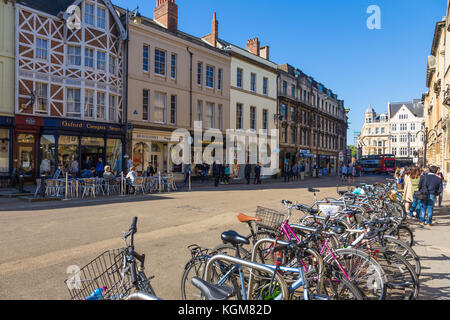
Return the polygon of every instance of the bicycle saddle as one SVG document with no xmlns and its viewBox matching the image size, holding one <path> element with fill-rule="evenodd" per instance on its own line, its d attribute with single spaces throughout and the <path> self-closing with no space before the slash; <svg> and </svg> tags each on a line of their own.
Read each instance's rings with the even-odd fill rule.
<svg viewBox="0 0 450 320">
<path fill-rule="evenodd" d="M 229 243 L 235 246 L 243 244 L 247 245 L 251 243 L 250 242 L 249 239 L 238 234 L 237 232 L 233 231 L 230 230 L 223 233 L 222 232 L 221 238 L 224 243 Z"/>
<path fill-rule="evenodd" d="M 342 196 L 348 193 L 348 191 L 338 191 L 337 193 Z"/>
<path fill-rule="evenodd" d="M 321 191 L 318 189 L 308 188 L 308 191 L 312 193 L 316 193 Z"/>
<path fill-rule="evenodd" d="M 260 222 L 263 220 L 260 218 L 247 216 L 247 215 L 240 213 L 237 217 L 240 222 L 245 223 L 253 221 Z"/>
<path fill-rule="evenodd" d="M 217 286 L 207 282 L 198 277 L 194 277 L 190 280 L 192 284 L 201 291 L 202 295 L 209 301 L 224 301 L 234 296 L 234 289 L 230 287 L 226 286 Z"/>
</svg>

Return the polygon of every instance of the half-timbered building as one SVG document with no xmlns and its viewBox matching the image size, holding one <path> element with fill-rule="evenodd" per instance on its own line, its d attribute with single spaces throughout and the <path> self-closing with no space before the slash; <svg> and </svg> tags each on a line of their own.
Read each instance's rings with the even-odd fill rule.
<svg viewBox="0 0 450 320">
<path fill-rule="evenodd" d="M 124 59 L 126 31 L 110 0 L 57 0 L 49 1 L 27 0 L 16 0 L 16 93 L 15 102 L 14 165 L 16 169 L 21 169 L 31 177 L 41 174 L 53 174 L 58 165 L 63 165 L 72 175 L 80 175 L 83 169 L 89 169 L 101 159 L 119 173 L 122 168 L 123 151 L 125 141 L 123 88 L 124 80 Z"/>
</svg>

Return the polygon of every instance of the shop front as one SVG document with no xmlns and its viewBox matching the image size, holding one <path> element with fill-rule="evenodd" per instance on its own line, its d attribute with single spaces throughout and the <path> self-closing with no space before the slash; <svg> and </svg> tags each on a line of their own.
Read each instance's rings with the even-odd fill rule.
<svg viewBox="0 0 450 320">
<path fill-rule="evenodd" d="M 65 120 L 48 118 L 44 120 L 44 127 L 42 128 L 39 140 L 39 152 L 38 157 L 40 174 L 50 175 L 54 174 L 60 164 L 73 176 L 81 176 L 83 170 L 89 170 L 96 167 L 100 161 L 105 165 L 110 165 L 113 172 L 118 175 L 123 169 L 123 154 L 125 139 L 125 131 L 123 126 L 113 124 L 99 123 L 71 120 Z"/>
<path fill-rule="evenodd" d="M 314 163 L 314 158 L 315 158 L 314 154 L 311 153 L 311 150 L 307 150 L 301 149 L 299 153 L 299 162 L 304 164 L 305 166 L 305 175 L 307 176 L 311 176 Z"/>
<path fill-rule="evenodd" d="M 142 129 L 133 129 L 132 152 L 132 157 L 133 165 L 136 169 L 137 172 L 141 173 L 145 172 L 150 164 L 151 164 L 155 172 L 163 174 L 170 173 L 182 173 L 183 170 L 182 165 L 177 165 L 172 162 L 172 157 L 173 147 L 178 143 L 172 142 L 171 138 L 172 132 Z"/>
<path fill-rule="evenodd" d="M 9 181 L 12 169 L 12 144 L 14 124 L 14 117 L 8 117 L 0 116 L 0 187 L 6 187 Z"/>
<path fill-rule="evenodd" d="M 15 120 L 13 140 L 13 169 L 23 174 L 25 181 L 35 181 L 38 174 L 38 155 L 40 131 L 44 124 L 44 119 L 40 117 L 28 116 L 16 116 Z"/>
</svg>

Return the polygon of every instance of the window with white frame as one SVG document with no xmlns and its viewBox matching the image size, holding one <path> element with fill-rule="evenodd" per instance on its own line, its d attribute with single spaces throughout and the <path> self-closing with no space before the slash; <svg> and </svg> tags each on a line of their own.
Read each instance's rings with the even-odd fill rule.
<svg viewBox="0 0 450 320">
<path fill-rule="evenodd" d="M 268 128 L 268 110 L 264 109 L 262 115 L 262 129 L 267 130 Z"/>
<path fill-rule="evenodd" d="M 154 118 L 154 122 L 161 123 L 166 123 L 166 114 L 167 94 L 165 93 L 159 92 L 155 92 L 155 99 Z"/>
<path fill-rule="evenodd" d="M 94 49 L 89 48 L 85 48 L 85 66 L 89 68 L 94 68 Z"/>
<path fill-rule="evenodd" d="M 116 121 L 116 120 L 117 98 L 115 95 L 110 94 L 109 97 L 109 105 L 108 120 L 113 122 Z"/>
<path fill-rule="evenodd" d="M 396 124 L 392 124 L 391 129 L 392 127 L 392 131 L 396 131 L 397 129 L 397 125 Z"/>
<path fill-rule="evenodd" d="M 38 59 L 47 60 L 48 58 L 48 40 L 41 38 L 36 38 L 36 46 L 35 57 Z"/>
<path fill-rule="evenodd" d="M 172 53 L 171 56 L 171 77 L 174 81 L 177 77 L 177 55 Z"/>
<path fill-rule="evenodd" d="M 102 51 L 97 51 L 97 69 L 99 70 L 106 71 L 106 53 Z"/>
<path fill-rule="evenodd" d="M 87 3 L 85 3 L 85 11 L 84 18 L 85 24 L 92 26 L 94 26 L 94 20 L 95 16 L 94 11 L 94 5 Z"/>
<path fill-rule="evenodd" d="M 79 46 L 68 45 L 68 64 L 71 66 L 81 66 L 81 47 Z"/>
<path fill-rule="evenodd" d="M 206 115 L 205 124 L 205 128 L 207 129 L 211 128 L 215 128 L 215 107 L 214 103 L 207 102 L 206 105 L 206 112 L 205 117 Z"/>
<path fill-rule="evenodd" d="M 236 129 L 243 129 L 243 105 L 239 103 L 236 106 Z"/>
<path fill-rule="evenodd" d="M 143 105 L 142 120 L 147 121 L 149 120 L 149 113 L 150 103 L 149 105 L 150 99 L 150 91 L 145 89 L 143 91 Z"/>
<path fill-rule="evenodd" d="M 407 124 L 400 124 L 400 131 L 407 131 Z"/>
<path fill-rule="evenodd" d="M 109 60 L 109 72 L 111 75 L 115 75 L 116 73 L 116 57 L 112 55 L 110 55 Z"/>
<path fill-rule="evenodd" d="M 99 120 L 106 120 L 106 94 L 103 92 L 97 92 L 97 96 L 96 115 L 96 119 Z"/>
<path fill-rule="evenodd" d="M 252 107 L 254 106 L 250 107 L 250 129 L 255 130 L 256 130 L 256 116 L 257 118 L 256 111 L 256 107 Z"/>
<path fill-rule="evenodd" d="M 390 137 L 392 138 L 391 139 L 392 143 L 397 143 L 397 137 L 398 136 L 394 135 Z"/>
<path fill-rule="evenodd" d="M 416 124 L 415 123 L 411 123 L 411 131 L 415 131 L 416 129 Z"/>
<path fill-rule="evenodd" d="M 99 7 L 97 7 L 97 27 L 104 30 L 105 28 L 106 30 L 106 9 Z"/>
<path fill-rule="evenodd" d="M 256 75 L 255 73 L 251 73 L 250 80 L 250 89 L 252 92 L 256 92 Z"/>
<path fill-rule="evenodd" d="M 149 58 L 150 56 L 150 47 L 147 45 L 143 45 L 143 71 L 147 72 L 151 71 L 149 70 L 150 62 Z"/>
<path fill-rule="evenodd" d="M 237 68 L 237 74 L 236 85 L 238 88 L 242 88 L 243 86 L 243 69 L 239 68 Z"/>
<path fill-rule="evenodd" d="M 265 77 L 263 79 L 263 95 L 268 95 L 268 79 L 269 78 Z"/>
<path fill-rule="evenodd" d="M 67 88 L 67 116 L 72 117 L 77 117 L 77 118 L 81 117 L 81 89 L 75 88 Z"/>
<path fill-rule="evenodd" d="M 218 70 L 218 90 L 222 90 L 223 76 L 223 71 L 220 67 Z"/>
<path fill-rule="evenodd" d="M 220 104 L 218 106 L 218 129 L 222 130 L 223 128 L 223 106 L 224 105 Z"/>
<path fill-rule="evenodd" d="M 206 87 L 210 88 L 214 88 L 214 84 L 215 72 L 214 67 L 207 65 L 206 68 Z"/>
<path fill-rule="evenodd" d="M 48 84 L 44 83 L 41 83 L 37 82 L 36 85 L 36 106 L 35 111 L 38 113 L 43 113 L 47 114 L 48 112 L 49 107 L 48 92 Z"/>
<path fill-rule="evenodd" d="M 171 95 L 171 101 L 170 118 L 170 124 L 175 125 L 176 125 L 177 121 L 177 96 L 175 95 Z"/>
<path fill-rule="evenodd" d="M 158 49 L 155 49 L 155 74 L 165 76 L 166 74 L 166 52 L 162 50 Z"/>
<path fill-rule="evenodd" d="M 84 111 L 84 118 L 93 119 L 94 117 L 94 91 L 92 90 L 87 90 L 89 89 L 85 90 L 85 94 Z"/>
<path fill-rule="evenodd" d="M 202 85 L 203 83 L 203 63 L 199 62 L 198 61 L 197 68 L 197 83 L 198 85 Z"/>
</svg>

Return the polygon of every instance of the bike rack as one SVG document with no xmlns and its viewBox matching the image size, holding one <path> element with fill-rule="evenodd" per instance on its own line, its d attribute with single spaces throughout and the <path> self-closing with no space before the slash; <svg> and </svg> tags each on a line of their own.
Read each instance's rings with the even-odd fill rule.
<svg viewBox="0 0 450 320">
<path fill-rule="evenodd" d="M 140 292 L 129 295 L 126 299 L 126 300 L 133 301 L 139 300 L 150 301 L 160 301 L 161 299 L 149 294 L 141 292 Z"/>
<path fill-rule="evenodd" d="M 282 297 L 281 300 L 288 300 L 289 296 L 289 292 L 287 288 L 287 284 L 281 275 L 277 273 L 273 270 L 261 264 L 225 255 L 216 255 L 211 257 L 208 262 L 206 266 L 206 270 L 204 278 L 205 281 L 209 281 L 209 277 L 212 266 L 216 261 L 224 261 L 243 266 L 251 269 L 249 282 L 248 289 L 247 299 L 250 300 L 251 296 L 250 295 L 251 290 L 250 281 L 252 278 L 252 273 L 254 269 L 272 274 L 275 274 L 276 281 L 280 284 L 281 288 L 281 293 Z"/>
</svg>

